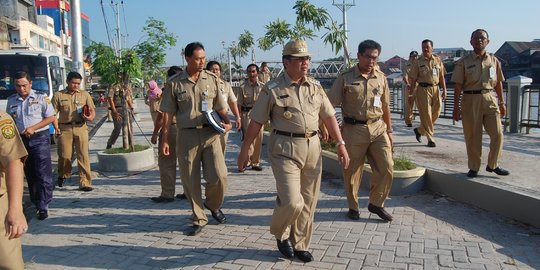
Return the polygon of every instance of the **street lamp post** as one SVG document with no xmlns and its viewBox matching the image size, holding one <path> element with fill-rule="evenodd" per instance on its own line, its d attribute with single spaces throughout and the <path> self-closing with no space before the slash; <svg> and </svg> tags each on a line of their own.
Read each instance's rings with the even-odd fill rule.
<svg viewBox="0 0 540 270">
<path fill-rule="evenodd" d="M 333 0 L 333 5 L 337 7 L 342 11 L 343 21 L 344 33 L 345 35 L 344 48 L 348 48 L 347 45 L 348 36 L 347 35 L 348 30 L 347 29 L 347 19 L 346 12 L 353 6 L 355 6 L 355 0 L 352 0 L 352 2 L 344 0 L 342 0 L 340 4 L 339 2 L 341 1 L 337 0 Z M 344 61 L 346 68 L 348 65 L 348 55 L 345 54 L 347 53 L 344 49 Z"/>
<path fill-rule="evenodd" d="M 224 41 L 220 42 L 222 43 L 223 48 L 227 50 L 228 67 L 229 75 L 229 83 L 232 84 L 232 67 L 230 51 L 231 50 L 231 46 L 227 47 L 225 47 L 226 42 Z M 234 42 L 233 43 L 234 45 Z"/>
</svg>

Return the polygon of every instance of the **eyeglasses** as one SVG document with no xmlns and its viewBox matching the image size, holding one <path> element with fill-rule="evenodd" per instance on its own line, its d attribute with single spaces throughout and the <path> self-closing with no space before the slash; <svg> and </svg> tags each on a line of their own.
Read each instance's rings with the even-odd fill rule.
<svg viewBox="0 0 540 270">
<path fill-rule="evenodd" d="M 372 61 L 376 62 L 378 58 L 378 56 L 368 56 L 370 55 L 361 54 L 361 56 Z"/>
<path fill-rule="evenodd" d="M 289 56 L 288 59 L 292 61 L 295 61 L 306 62 L 311 60 L 311 57 L 310 56 L 300 57 Z"/>
</svg>

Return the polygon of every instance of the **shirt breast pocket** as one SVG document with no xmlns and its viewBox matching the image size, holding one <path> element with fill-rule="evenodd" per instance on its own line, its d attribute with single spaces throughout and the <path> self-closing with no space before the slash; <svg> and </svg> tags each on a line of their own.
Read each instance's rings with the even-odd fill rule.
<svg viewBox="0 0 540 270">
<path fill-rule="evenodd" d="M 41 105 L 39 104 L 31 104 L 33 105 L 29 106 L 28 110 L 28 114 L 34 116 L 38 116 L 41 112 Z"/>
<path fill-rule="evenodd" d="M 179 91 L 177 94 L 177 102 L 179 103 L 183 103 L 189 101 L 191 98 L 189 94 L 188 95 L 187 91 Z"/>
</svg>

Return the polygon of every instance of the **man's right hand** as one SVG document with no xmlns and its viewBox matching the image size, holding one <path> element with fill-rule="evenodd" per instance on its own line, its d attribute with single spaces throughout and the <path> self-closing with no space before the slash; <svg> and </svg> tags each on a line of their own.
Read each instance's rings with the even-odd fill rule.
<svg viewBox="0 0 540 270">
<path fill-rule="evenodd" d="M 453 113 L 453 120 L 457 122 L 461 119 L 461 110 L 458 106 L 454 106 Z"/>
<path fill-rule="evenodd" d="M 162 145 L 161 150 L 164 156 L 169 156 L 170 154 L 169 150 L 169 146 L 168 142 L 162 142 Z"/>
<path fill-rule="evenodd" d="M 151 143 L 153 144 L 157 144 L 158 133 L 157 135 L 157 133 L 153 133 L 151 139 Z"/>
<path fill-rule="evenodd" d="M 113 115 L 115 120 L 119 122 L 120 121 L 122 120 L 122 117 L 120 113 L 118 112 L 114 112 Z"/>
</svg>

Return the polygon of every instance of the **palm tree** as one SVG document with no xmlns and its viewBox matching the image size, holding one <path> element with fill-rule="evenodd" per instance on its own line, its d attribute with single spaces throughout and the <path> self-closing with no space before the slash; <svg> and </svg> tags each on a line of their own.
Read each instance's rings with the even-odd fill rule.
<svg viewBox="0 0 540 270">
<path fill-rule="evenodd" d="M 264 36 L 258 40 L 260 48 L 264 50 L 269 50 L 278 44 L 284 45 L 287 40 L 291 38 L 292 32 L 290 28 L 290 24 L 285 21 L 278 18 L 274 21 L 265 26 L 266 30 L 267 30 Z"/>
</svg>

